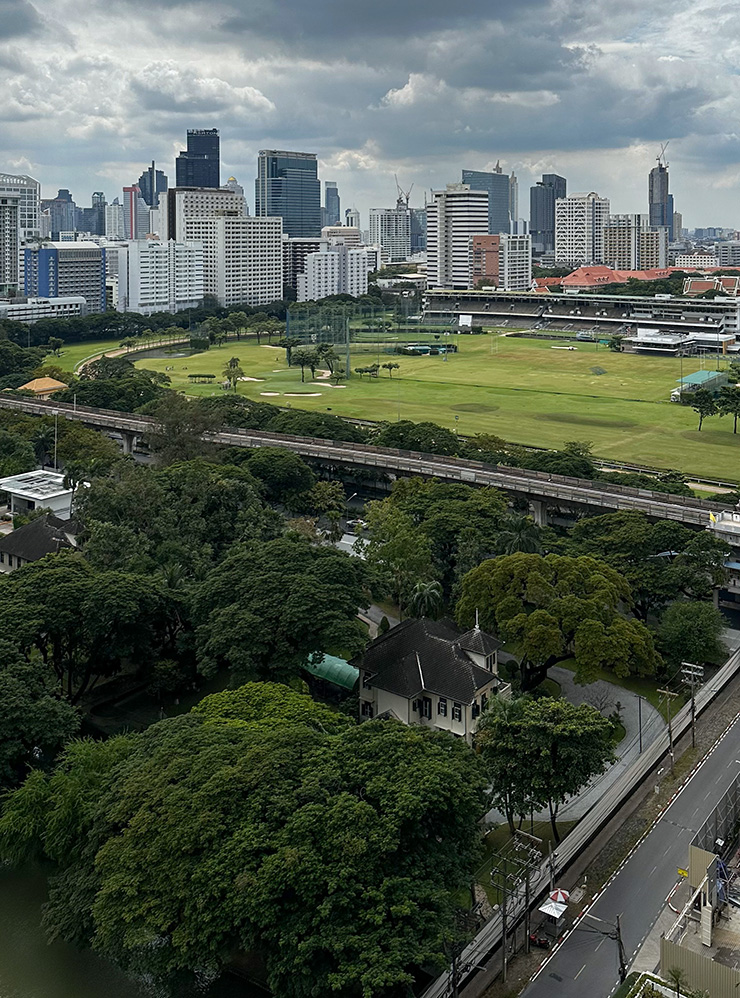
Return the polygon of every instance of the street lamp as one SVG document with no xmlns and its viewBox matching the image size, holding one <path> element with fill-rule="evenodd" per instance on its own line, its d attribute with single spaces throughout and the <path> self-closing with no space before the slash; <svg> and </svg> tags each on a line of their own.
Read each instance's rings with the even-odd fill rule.
<svg viewBox="0 0 740 998">
<path fill-rule="evenodd" d="M 54 416 L 54 466 L 55 472 L 57 469 L 57 455 L 58 433 L 58 421 L 59 409 L 53 409 L 52 412 Z"/>
</svg>

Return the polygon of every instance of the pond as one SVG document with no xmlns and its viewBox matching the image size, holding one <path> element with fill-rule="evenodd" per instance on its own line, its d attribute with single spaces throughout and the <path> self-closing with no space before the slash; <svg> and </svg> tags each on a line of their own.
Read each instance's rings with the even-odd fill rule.
<svg viewBox="0 0 740 998">
<path fill-rule="evenodd" d="M 181 991 L 177 996 L 168 994 L 166 989 L 154 989 L 141 986 L 127 977 L 113 965 L 90 951 L 81 951 L 62 942 L 48 943 L 40 925 L 41 907 L 46 899 L 46 880 L 42 873 L 34 869 L 17 871 L 0 868 L 0 998 L 184 998 Z M 266 998 L 266 992 L 241 980 L 227 975 L 206 990 L 192 993 L 207 998 Z"/>
<path fill-rule="evenodd" d="M 165 346 L 142 350 L 133 350 L 125 357 L 133 361 L 149 358 L 154 359 L 174 359 L 191 356 L 197 353 L 201 353 L 203 349 L 195 349 L 181 345 L 177 345 L 169 347 Z"/>
</svg>

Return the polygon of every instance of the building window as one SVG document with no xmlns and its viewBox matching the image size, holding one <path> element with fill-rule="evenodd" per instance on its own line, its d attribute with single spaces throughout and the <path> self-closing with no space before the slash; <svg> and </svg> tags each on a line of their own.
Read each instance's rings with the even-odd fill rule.
<svg viewBox="0 0 740 998">
<path fill-rule="evenodd" d="M 462 721 L 462 708 L 461 704 L 453 702 L 452 711 L 452 721 Z"/>
<path fill-rule="evenodd" d="M 447 717 L 447 702 L 446 698 L 439 698 L 438 700 L 437 711 L 438 715 Z"/>
<path fill-rule="evenodd" d="M 363 679 L 362 683 L 363 689 L 371 689 L 371 683 L 369 677 L 367 673 L 363 674 Z"/>
<path fill-rule="evenodd" d="M 422 702 L 422 716 L 427 719 L 431 719 L 432 715 L 432 703 L 431 698 L 427 697 L 423 697 Z"/>
<path fill-rule="evenodd" d="M 373 704 L 366 701 L 361 702 L 361 716 L 368 718 L 372 718 L 374 715 L 374 709 Z"/>
</svg>

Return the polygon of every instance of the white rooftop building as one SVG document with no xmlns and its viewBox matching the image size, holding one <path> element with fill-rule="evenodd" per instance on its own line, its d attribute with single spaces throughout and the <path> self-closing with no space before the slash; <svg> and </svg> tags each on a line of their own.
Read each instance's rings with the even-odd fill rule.
<svg viewBox="0 0 740 998">
<path fill-rule="evenodd" d="M 177 312 L 184 309 L 197 307 L 202 303 L 204 292 L 203 245 L 199 242 L 178 242 L 147 239 L 132 241 L 117 248 L 118 310 L 136 312 L 147 315 L 159 312 Z"/>
<path fill-rule="evenodd" d="M 46 470 L 37 470 L 23 474 L 0 479 L 0 491 L 8 494 L 10 512 L 24 514 L 37 509 L 48 509 L 62 518 L 69 519 L 74 491 L 64 485 L 65 476 L 57 472 Z"/>
</svg>

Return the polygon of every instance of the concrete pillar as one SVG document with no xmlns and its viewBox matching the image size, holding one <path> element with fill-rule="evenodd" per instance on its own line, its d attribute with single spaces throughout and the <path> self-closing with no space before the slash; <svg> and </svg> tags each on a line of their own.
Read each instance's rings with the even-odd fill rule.
<svg viewBox="0 0 740 998">
<path fill-rule="evenodd" d="M 123 452 L 126 455 L 133 454 L 138 441 L 137 436 L 135 433 L 128 431 L 122 430 L 121 433 Z"/>
<path fill-rule="evenodd" d="M 548 524 L 548 509 L 546 501 L 542 500 L 530 500 L 530 504 L 533 518 L 536 524 L 541 527 L 546 527 Z"/>
</svg>

